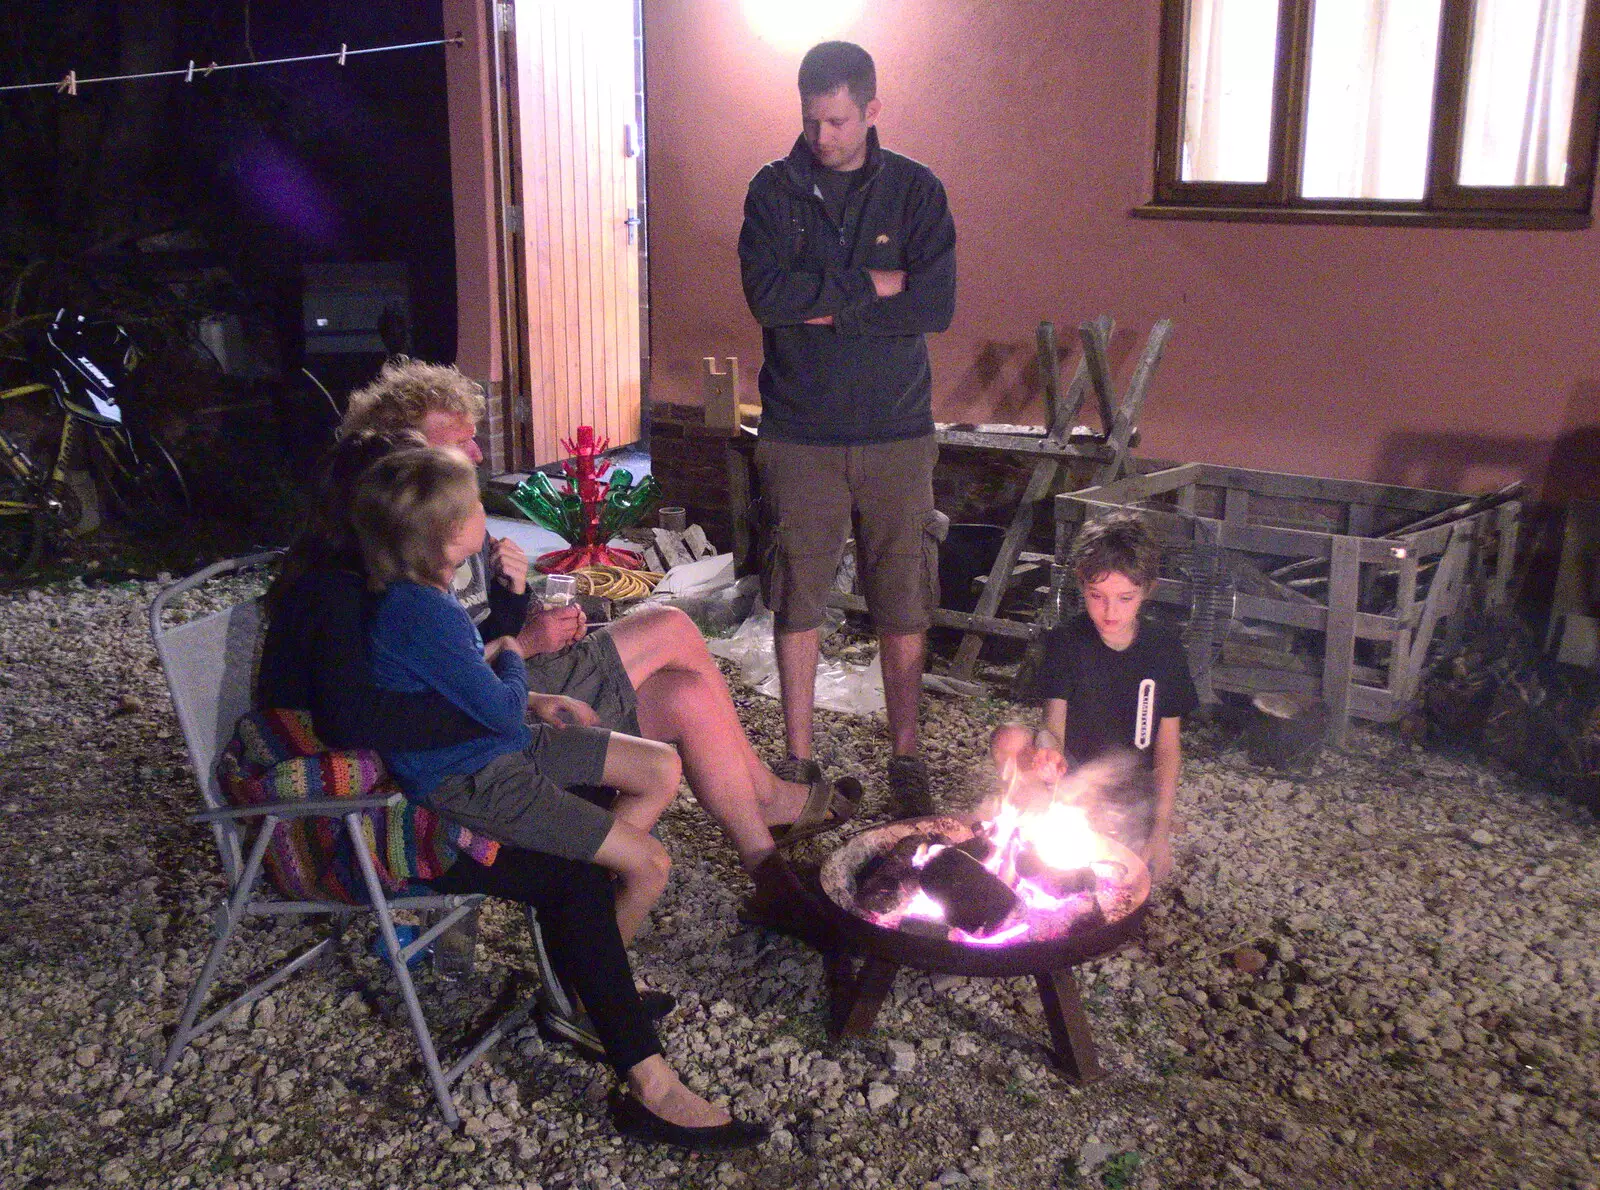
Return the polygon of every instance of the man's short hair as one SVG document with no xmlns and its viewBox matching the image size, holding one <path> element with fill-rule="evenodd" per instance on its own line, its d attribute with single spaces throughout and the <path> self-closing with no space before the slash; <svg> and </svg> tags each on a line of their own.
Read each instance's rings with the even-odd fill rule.
<svg viewBox="0 0 1600 1190">
<path fill-rule="evenodd" d="M 1160 547 L 1142 518 L 1132 511 L 1121 511 L 1087 522 L 1080 528 L 1071 550 L 1070 563 L 1081 586 L 1096 582 L 1115 572 L 1141 587 L 1147 587 L 1159 577 L 1161 554 Z"/>
<path fill-rule="evenodd" d="M 870 54 L 857 44 L 842 41 L 828 41 L 816 45 L 806 53 L 800 65 L 798 79 L 800 96 L 803 103 L 812 98 L 831 94 L 841 86 L 846 86 L 855 105 L 862 110 L 876 97 L 876 79 L 874 62 Z"/>
<path fill-rule="evenodd" d="M 351 516 L 370 587 L 377 592 L 402 579 L 433 587 L 439 583 L 451 537 L 473 511 L 479 499 L 477 473 L 470 461 L 458 451 L 433 446 L 399 450 L 379 459 L 364 471 L 356 487 Z"/>
<path fill-rule="evenodd" d="M 427 414 L 436 412 L 467 417 L 475 426 L 483 417 L 486 407 L 481 387 L 453 366 L 433 364 L 398 356 L 385 363 L 378 376 L 369 384 L 351 393 L 346 414 L 338 430 L 339 437 L 366 430 L 394 431 L 419 429 Z"/>
</svg>

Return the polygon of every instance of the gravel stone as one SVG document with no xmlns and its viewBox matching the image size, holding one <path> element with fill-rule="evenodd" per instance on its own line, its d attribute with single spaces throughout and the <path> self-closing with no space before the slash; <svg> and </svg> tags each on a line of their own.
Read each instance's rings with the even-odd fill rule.
<svg viewBox="0 0 1600 1190">
<path fill-rule="evenodd" d="M 667 1056 L 688 1084 L 775 1129 L 767 1146 L 712 1162 L 620 1140 L 606 1116 L 615 1077 L 525 1027 L 493 1050 L 458 1086 L 463 1131 L 444 1130 L 422 1083 L 404 1009 L 362 923 L 351 926 L 328 961 L 304 971 L 191 1047 L 169 1077 L 154 1069 L 208 947 L 220 883 L 208 834 L 186 821 L 197 805 L 177 725 L 141 619 L 155 586 L 75 584 L 0 592 L 0 885 L 6 889 L 7 923 L 0 945 L 0 1183 L 209 1189 L 566 1190 L 800 1185 L 826 1188 L 987 1185 L 1016 1190 L 1063 1185 L 1068 1165 L 1101 1173 L 1115 1154 L 1139 1156 L 1130 1186 L 1524 1186 L 1600 1190 L 1600 1085 L 1593 1066 L 1600 1007 L 1600 828 L 1584 810 L 1462 755 L 1417 751 L 1392 732 L 1356 725 L 1347 751 L 1325 750 L 1314 772 L 1289 780 L 1259 774 L 1221 728 L 1186 724 L 1174 891 L 1158 890 L 1134 944 L 1075 970 L 1107 1080 L 1076 1089 L 1043 1063 L 1034 981 L 900 973 L 868 1040 L 828 1040 L 824 964 L 804 946 L 737 925 L 735 910 L 750 886 L 721 835 L 687 796 L 668 809 L 658 830 L 675 860 L 667 892 L 633 951 L 639 979 L 680 999 L 660 1031 Z M 418 995 L 446 1052 L 493 1000 L 535 983 L 524 921 L 507 905 L 482 911 L 477 974 L 453 984 L 418 966 Z M 991 791 L 984 746 L 994 724 L 1033 713 L 1001 700 L 928 698 L 922 730 L 939 806 L 964 811 Z M 888 814 L 882 722 L 818 714 L 817 750 L 832 773 L 863 778 L 863 825 Z M 239 933 L 223 982 L 315 940 L 305 926 L 253 922 Z M 733 698 L 763 758 L 783 755 L 778 704 L 736 684 Z M 838 839 L 827 834 L 796 849 L 796 861 L 819 860 Z M 870 643 L 838 633 L 824 649 L 870 652 Z M 221 605 L 202 595 L 185 615 Z"/>
</svg>

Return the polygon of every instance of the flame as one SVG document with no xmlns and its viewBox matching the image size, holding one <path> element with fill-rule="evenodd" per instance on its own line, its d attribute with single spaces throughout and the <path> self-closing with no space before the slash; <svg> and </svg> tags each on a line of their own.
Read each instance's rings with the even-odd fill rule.
<svg viewBox="0 0 1600 1190">
<path fill-rule="evenodd" d="M 902 917 L 916 917 L 939 922 L 945 921 L 946 911 L 943 905 L 919 888 L 907 903 L 902 912 Z"/>
</svg>

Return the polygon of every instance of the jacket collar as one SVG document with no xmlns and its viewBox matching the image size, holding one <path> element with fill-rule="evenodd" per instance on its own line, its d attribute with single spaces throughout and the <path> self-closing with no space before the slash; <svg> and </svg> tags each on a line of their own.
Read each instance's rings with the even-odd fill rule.
<svg viewBox="0 0 1600 1190">
<path fill-rule="evenodd" d="M 811 195 L 815 184 L 815 174 L 823 168 L 816 160 L 802 134 L 798 137 L 790 152 L 784 160 L 784 173 L 789 184 L 800 193 Z M 883 163 L 883 152 L 880 146 L 877 128 L 873 126 L 868 129 L 866 161 L 863 166 L 864 173 L 863 182 L 869 181 L 881 170 Z"/>
</svg>

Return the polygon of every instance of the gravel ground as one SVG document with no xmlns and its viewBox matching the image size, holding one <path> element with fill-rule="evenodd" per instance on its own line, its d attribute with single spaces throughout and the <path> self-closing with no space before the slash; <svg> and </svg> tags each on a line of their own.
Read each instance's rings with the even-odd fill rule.
<svg viewBox="0 0 1600 1190">
<path fill-rule="evenodd" d="M 777 1129 L 762 1149 L 711 1160 L 621 1141 L 604 1114 L 609 1073 L 526 1032 L 479 1064 L 460 1091 L 464 1131 L 446 1133 L 423 1090 L 402 1016 L 364 929 L 351 931 L 338 961 L 287 984 L 191 1051 L 170 1079 L 152 1069 L 203 955 L 219 880 L 206 836 L 186 824 L 194 787 L 142 620 L 153 585 L 14 592 L 0 596 L 0 848 L 0 1185 L 227 1187 L 1054 1187 L 1600 1187 L 1600 834 L 1592 817 L 1469 759 L 1414 750 L 1389 733 L 1356 731 L 1354 746 L 1297 781 L 1255 772 L 1213 732 L 1193 730 L 1181 788 L 1177 888 L 1158 895 L 1140 943 L 1079 973 L 1109 1079 L 1083 1091 L 1064 1085 L 1045 1062 L 1040 1008 L 1030 982 L 902 976 L 870 1039 L 832 1046 L 823 1034 L 821 962 L 799 945 L 737 927 L 733 910 L 746 888 L 729 851 L 687 798 L 663 822 L 675 875 L 636 956 L 642 978 L 682 998 L 663 1031 L 670 1058 L 692 1083 Z M 986 790 L 981 749 L 990 724 L 1021 713 L 1008 703 L 932 701 L 926 715 L 938 797 L 947 809 L 968 806 Z M 461 1023 L 530 968 L 520 919 L 498 905 L 485 915 L 476 977 L 453 985 L 422 975 L 424 1002 L 437 1017 Z M 881 747 L 871 724 L 822 715 L 820 748 L 830 762 L 867 776 L 869 815 L 883 806 Z M 782 736 L 775 704 L 740 695 L 751 736 L 770 754 Z M 250 930 L 238 952 L 261 961 L 302 937 L 292 928 Z"/>
</svg>

